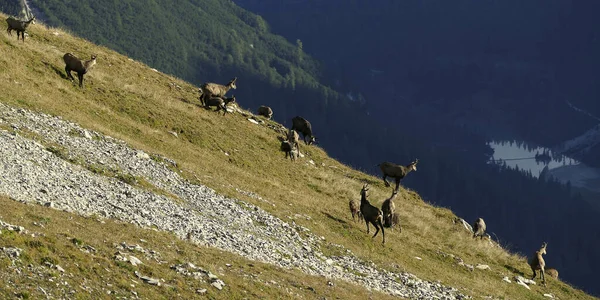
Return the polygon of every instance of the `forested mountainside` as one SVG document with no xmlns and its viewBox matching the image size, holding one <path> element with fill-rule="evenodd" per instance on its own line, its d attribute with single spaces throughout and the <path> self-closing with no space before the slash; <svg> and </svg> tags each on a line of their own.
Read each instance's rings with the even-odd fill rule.
<svg viewBox="0 0 600 300">
<path fill-rule="evenodd" d="M 512 132 L 502 126 L 491 128 L 489 124 L 511 124 L 532 119 L 514 116 L 510 105 L 487 115 L 481 114 L 483 121 L 455 115 L 471 111 L 453 103 L 455 97 L 441 98 L 428 95 L 455 85 L 447 83 L 458 77 L 455 70 L 466 66 L 458 58 L 445 63 L 453 52 L 441 57 L 439 63 L 417 58 L 438 48 L 431 46 L 424 52 L 417 51 L 393 69 L 384 68 L 400 59 L 391 55 L 372 54 L 375 49 L 397 52 L 404 48 L 394 42 L 380 43 L 374 38 L 392 37 L 384 31 L 391 26 L 379 28 L 372 40 L 359 38 L 358 29 L 348 40 L 357 42 L 346 46 L 336 46 L 314 40 L 308 35 L 290 44 L 270 31 L 280 32 L 279 23 L 269 26 L 263 19 L 228 2 L 220 1 L 189 1 L 173 5 L 145 5 L 130 3 L 118 10 L 113 9 L 125 4 L 106 5 L 104 1 L 69 3 L 68 7 L 61 1 L 33 1 L 50 25 L 62 27 L 98 43 L 109 46 L 160 69 L 198 84 L 206 81 L 225 82 L 232 77 L 238 76 L 238 90 L 233 91 L 244 107 L 253 110 L 261 104 L 271 105 L 275 112 L 274 119 L 288 126 L 292 117 L 300 115 L 311 120 L 319 144 L 334 157 L 367 172 L 377 174 L 377 164 L 384 160 L 406 163 L 417 157 L 422 162 L 417 173 L 402 183 L 420 192 L 426 200 L 451 208 L 468 220 L 481 216 L 498 220 L 490 225 L 502 240 L 510 244 L 514 250 L 525 253 L 538 246 L 537 237 L 543 227 L 532 227 L 526 236 L 515 236 L 516 219 L 525 219 L 535 224 L 551 223 L 572 234 L 566 236 L 556 231 L 545 231 L 549 239 L 576 241 L 585 260 L 576 259 L 569 255 L 569 243 L 561 243 L 562 250 L 548 253 L 566 271 L 563 278 L 582 287 L 591 281 L 589 274 L 579 270 L 593 270 L 597 240 L 588 238 L 596 233 L 589 226 L 582 230 L 578 224 L 557 214 L 563 202 L 569 204 L 570 215 L 584 215 L 593 210 L 576 195 L 570 195 L 568 188 L 555 182 L 538 181 L 526 175 L 488 164 L 490 149 L 485 144 L 489 132 Z M 558 116 L 567 120 L 577 120 L 572 128 L 565 128 L 561 135 L 568 136 L 589 125 L 588 121 L 574 117 L 569 110 Z M 440 79 L 426 83 L 430 76 L 420 81 L 398 80 L 395 75 L 404 76 L 402 70 L 409 70 L 417 75 L 435 73 Z M 471 110 L 476 112 L 489 111 L 482 101 L 472 101 Z M 318 52 L 319 45 L 328 49 L 336 49 L 336 55 L 324 56 Z M 313 53 L 324 65 L 337 64 L 340 69 L 324 68 L 309 56 Z M 372 68 L 369 58 L 389 57 Z M 240 57 L 235 55 L 235 45 L 247 46 Z M 536 203 L 543 203 L 547 214 L 538 214 Z M 307 77 L 294 85 L 294 73 Z M 357 7 L 374 15 L 380 11 L 369 11 L 371 5 Z M 330 32 L 324 38 L 334 40 L 341 37 Z M 347 56 L 360 48 L 359 59 Z M 495 98 L 485 103 L 500 103 Z M 387 45 L 383 47 L 364 46 L 378 44 Z M 527 202 L 523 209 L 512 210 Z M 498 207 L 507 213 L 498 214 Z M 182 51 L 174 56 L 170 51 Z M 380 17 L 377 24 L 387 19 Z M 522 82 L 508 78 L 509 82 Z M 268 67 L 261 68 L 262 61 Z"/>
<path fill-rule="evenodd" d="M 389 107 L 405 108 L 412 112 L 427 113 L 442 124 L 457 123 L 496 139 L 525 140 L 551 147 L 581 134 L 598 123 L 598 118 L 590 118 L 571 109 L 567 101 L 595 116 L 600 116 L 600 89 L 597 84 L 600 79 L 600 37 L 595 29 L 600 25 L 594 14 L 600 7 L 598 2 L 531 1 L 524 3 L 501 1 L 475 1 L 465 0 L 440 3 L 436 1 L 312 1 L 240 0 L 239 5 L 263 16 L 272 26 L 273 31 L 291 40 L 302 39 L 306 51 L 323 62 L 329 75 L 336 78 L 343 89 L 362 93 L 373 109 L 378 108 L 381 115 L 393 115 L 395 111 Z M 577 158 L 600 167 L 600 157 L 597 147 Z M 371 89 L 374 84 L 385 87 L 380 89 Z"/>
</svg>

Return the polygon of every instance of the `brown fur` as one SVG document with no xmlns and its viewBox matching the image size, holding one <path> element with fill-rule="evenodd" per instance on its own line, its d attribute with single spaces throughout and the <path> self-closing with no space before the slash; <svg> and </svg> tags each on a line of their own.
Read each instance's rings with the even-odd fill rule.
<svg viewBox="0 0 600 300">
<path fill-rule="evenodd" d="M 263 116 L 269 119 L 271 119 L 273 114 L 273 112 L 271 108 L 267 106 L 260 106 L 257 111 L 259 116 L 260 115 Z"/>
<path fill-rule="evenodd" d="M 529 264 L 533 272 L 533 274 L 532 281 L 536 276 L 536 271 L 539 270 L 543 285 L 546 286 L 545 277 L 545 262 L 542 256 L 546 254 L 546 251 L 547 243 L 544 242 L 539 250 L 535 252 L 535 253 L 529 260 Z"/>
<path fill-rule="evenodd" d="M 376 232 L 373 236 L 373 239 L 378 233 L 381 230 L 383 237 L 383 244 L 385 244 L 385 234 L 383 225 L 382 221 L 383 217 L 382 211 L 378 208 L 370 204 L 367 198 L 368 184 L 364 184 L 361 193 L 361 199 L 360 210 L 366 223 L 367 229 L 367 233 L 371 232 L 370 231 L 369 224 L 370 223 L 376 228 Z"/>
<path fill-rule="evenodd" d="M 350 200 L 349 203 L 349 208 L 352 215 L 352 219 L 356 222 L 356 217 L 358 220 L 362 219 L 362 215 L 360 211 L 360 204 L 358 201 L 354 200 Z"/>
<path fill-rule="evenodd" d="M 473 225 L 473 229 L 474 235 L 473 233 L 473 238 L 480 237 L 480 239 L 482 239 L 486 236 L 485 233 L 486 229 L 486 225 L 485 221 L 481 218 L 478 218 Z"/>
<path fill-rule="evenodd" d="M 291 129 L 295 130 L 303 135 L 303 139 L 305 143 L 309 145 L 315 143 L 316 139 L 313 135 L 312 130 L 312 126 L 309 121 L 299 116 L 297 116 L 292 119 L 292 127 Z"/>
<path fill-rule="evenodd" d="M 84 61 L 79 59 L 71 53 L 66 53 L 63 57 L 65 64 L 65 70 L 68 77 L 73 81 L 75 80 L 70 72 L 73 71 L 77 72 L 79 82 L 79 87 L 83 88 L 83 83 L 84 79 L 83 77 L 96 63 L 96 55 L 92 55 L 90 60 Z"/>
<path fill-rule="evenodd" d="M 232 97 L 223 99 L 224 98 L 218 97 L 212 97 L 206 100 L 204 105 L 207 109 L 213 106 L 217 107 L 216 111 L 224 110 L 223 116 L 227 113 L 227 105 L 232 102 L 236 102 L 235 96 Z"/>
<path fill-rule="evenodd" d="M 292 161 L 295 161 L 296 160 L 297 152 L 297 148 L 293 144 L 286 140 L 282 139 L 281 143 L 280 150 L 285 152 L 285 157 L 287 160 L 288 156 L 289 156 Z"/>
<path fill-rule="evenodd" d="M 31 24 L 35 24 L 35 17 L 33 17 L 28 21 L 24 21 L 13 18 L 15 17 L 10 17 L 6 19 L 6 21 L 8 26 L 7 29 L 8 34 L 12 36 L 12 30 L 18 31 L 17 32 L 17 40 L 19 39 L 19 35 L 21 34 L 23 42 L 24 42 L 25 38 L 25 34 L 27 27 Z"/>
<path fill-rule="evenodd" d="M 402 231 L 400 223 L 400 217 L 399 213 L 395 212 L 392 216 L 392 228 L 396 226 L 398 226 L 399 230 L 399 232 L 403 232 Z"/>
<path fill-rule="evenodd" d="M 545 274 L 551 277 L 551 278 L 558 279 L 559 273 L 556 269 L 552 268 L 547 268 L 549 269 L 545 269 Z"/>
<path fill-rule="evenodd" d="M 203 106 L 206 106 L 206 101 L 212 97 L 220 97 L 220 98 L 224 97 L 227 92 L 231 89 L 236 89 L 236 83 L 237 77 L 235 77 L 226 85 L 219 84 L 210 82 L 202 84 L 200 88 L 201 95 L 200 96 L 200 100 Z"/>
<path fill-rule="evenodd" d="M 387 199 L 383 202 L 381 210 L 382 210 L 383 216 L 383 225 L 386 227 L 391 227 L 394 225 L 393 222 L 393 215 L 395 211 L 395 207 L 394 200 L 396 197 L 398 192 L 397 190 L 393 190 L 391 197 Z"/>
<path fill-rule="evenodd" d="M 384 162 L 378 165 L 383 173 L 383 178 L 385 185 L 389 187 L 390 183 L 385 179 L 388 177 L 395 178 L 396 187 L 395 190 L 398 191 L 400 182 L 410 171 L 416 171 L 416 166 L 418 162 L 418 159 L 408 164 L 410 165 L 404 166 L 399 165 L 389 162 Z"/>
</svg>

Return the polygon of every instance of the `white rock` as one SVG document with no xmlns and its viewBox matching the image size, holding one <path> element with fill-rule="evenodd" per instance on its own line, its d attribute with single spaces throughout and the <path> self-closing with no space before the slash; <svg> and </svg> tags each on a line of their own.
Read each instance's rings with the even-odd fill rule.
<svg viewBox="0 0 600 300">
<path fill-rule="evenodd" d="M 491 270 L 491 269 L 488 265 L 478 264 L 474 267 L 481 270 Z"/>
<path fill-rule="evenodd" d="M 543 294 L 544 297 L 547 297 L 552 299 L 555 298 L 554 295 L 550 294 Z"/>
<path fill-rule="evenodd" d="M 247 120 L 254 124 L 258 124 L 257 125 L 260 123 L 255 120 L 251 118 L 248 118 Z"/>
<path fill-rule="evenodd" d="M 420 257 L 413 257 L 418 260 L 422 260 L 422 258 Z"/>
<path fill-rule="evenodd" d="M 137 258 L 133 256 L 129 256 L 128 261 L 134 266 L 135 266 L 143 264 L 142 261 Z"/>
<path fill-rule="evenodd" d="M 504 276 L 502 280 L 508 283 L 511 283 L 511 281 L 508 276 Z"/>
<path fill-rule="evenodd" d="M 223 288 L 222 284 L 218 281 L 214 281 L 216 282 L 211 283 L 211 285 L 219 290 L 222 290 Z"/>
<path fill-rule="evenodd" d="M 528 289 L 529 291 L 530 289 L 530 287 L 526 284 L 520 281 L 515 282 L 519 285 L 520 285 Z"/>
</svg>

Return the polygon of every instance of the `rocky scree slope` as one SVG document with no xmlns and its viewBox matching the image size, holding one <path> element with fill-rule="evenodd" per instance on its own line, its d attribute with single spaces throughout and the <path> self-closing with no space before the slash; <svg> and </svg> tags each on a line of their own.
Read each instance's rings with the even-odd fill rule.
<svg viewBox="0 0 600 300">
<path fill-rule="evenodd" d="M 123 142 L 83 128 L 60 118 L 0 104 L 0 193 L 22 202 L 37 203 L 83 215 L 95 215 L 122 220 L 144 227 L 152 227 L 172 232 L 181 238 L 187 238 L 193 242 L 235 253 L 247 258 L 269 263 L 284 268 L 297 268 L 308 274 L 343 280 L 386 293 L 408 298 L 425 299 L 460 299 L 469 298 L 454 288 L 422 280 L 411 274 L 390 272 L 358 258 L 347 249 L 344 256 L 326 256 L 319 250 L 325 241 L 302 226 L 287 223 L 273 216 L 256 206 L 220 195 L 208 187 L 189 182 L 178 174 L 176 163 L 167 158 L 148 154 L 130 147 Z"/>
</svg>

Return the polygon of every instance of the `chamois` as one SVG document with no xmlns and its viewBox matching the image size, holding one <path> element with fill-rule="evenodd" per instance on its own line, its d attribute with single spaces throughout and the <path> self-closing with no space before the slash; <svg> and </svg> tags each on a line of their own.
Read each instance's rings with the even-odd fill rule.
<svg viewBox="0 0 600 300">
<path fill-rule="evenodd" d="M 214 111 L 218 111 L 222 110 L 224 111 L 223 115 L 227 114 L 227 105 L 231 102 L 235 102 L 236 100 L 234 95 L 233 97 L 227 98 L 216 97 L 212 97 L 206 100 L 204 106 L 207 110 L 208 109 L 212 106 L 216 106 L 218 108 Z"/>
<path fill-rule="evenodd" d="M 307 145 L 309 145 L 316 142 L 316 138 L 313 136 L 312 129 L 310 122 L 303 118 L 299 116 L 297 116 L 292 119 L 292 129 L 302 133 L 303 137 L 303 139 Z"/>
<path fill-rule="evenodd" d="M 559 274 L 557 270 L 553 268 L 547 268 L 549 269 L 545 269 L 545 274 L 546 274 L 552 278 L 557 279 Z"/>
<path fill-rule="evenodd" d="M 547 244 L 548 243 L 544 242 L 539 250 L 535 252 L 535 253 L 529 260 L 529 264 L 533 272 L 533 274 L 532 281 L 536 276 L 536 270 L 539 270 L 542 281 L 542 282 L 546 287 L 545 276 L 545 262 L 542 256 L 546 254 L 546 250 Z"/>
<path fill-rule="evenodd" d="M 383 178 L 385 185 L 389 187 L 390 183 L 386 179 L 388 176 L 395 179 L 396 186 L 395 190 L 398 191 L 400 182 L 409 172 L 417 170 L 416 166 L 418 162 L 418 158 L 416 160 L 410 163 L 409 165 L 405 166 L 398 165 L 390 162 L 384 162 L 378 165 L 383 173 Z"/>
<path fill-rule="evenodd" d="M 287 160 L 288 156 L 289 156 L 292 161 L 295 161 L 296 159 L 297 153 L 297 149 L 294 144 L 290 143 L 289 141 L 285 140 L 282 139 L 281 143 L 280 150 L 285 152 L 286 156 L 285 157 Z"/>
<path fill-rule="evenodd" d="M 266 117 L 267 119 L 271 119 L 273 114 L 273 110 L 270 107 L 266 106 L 262 105 L 264 106 L 260 106 L 257 111 L 259 116 L 260 115 Z"/>
<path fill-rule="evenodd" d="M 83 88 L 84 75 L 96 64 L 96 60 L 97 56 L 95 55 L 91 55 L 91 59 L 86 61 L 82 61 L 70 53 L 66 53 L 63 57 L 63 59 L 66 65 L 65 70 L 68 77 L 73 81 L 75 80 L 70 72 L 73 71 L 77 72 L 79 82 L 79 88 Z"/>
<path fill-rule="evenodd" d="M 296 130 L 290 129 L 287 135 L 287 141 L 288 141 L 297 148 L 298 152 L 300 151 L 299 148 L 299 135 Z"/>
<path fill-rule="evenodd" d="M 10 17 L 6 19 L 6 21 L 8 25 L 7 30 L 8 34 L 12 36 L 12 30 L 18 31 L 17 32 L 17 41 L 19 38 L 19 34 L 21 34 L 23 42 L 24 42 L 25 38 L 25 34 L 27 27 L 31 24 L 35 24 L 35 18 L 33 15 L 32 18 L 28 21 L 24 21 L 13 18 L 15 17 Z"/>
<path fill-rule="evenodd" d="M 367 198 L 368 184 L 364 184 L 361 193 L 361 198 L 360 211 L 366 223 L 367 233 L 370 233 L 369 224 L 370 223 L 376 228 L 376 232 L 373 236 L 373 238 L 377 235 L 380 229 L 382 233 L 383 237 L 383 244 L 385 244 L 385 234 L 382 221 L 383 217 L 382 211 L 378 208 L 370 204 Z"/>
<path fill-rule="evenodd" d="M 352 215 L 353 221 L 357 222 L 355 217 L 359 218 L 358 219 L 358 220 L 362 219 L 362 215 L 360 211 L 360 203 L 357 201 L 353 199 L 349 201 L 349 208 Z"/>
<path fill-rule="evenodd" d="M 483 219 L 482 218 L 478 218 L 474 223 L 473 225 L 473 229 L 474 235 L 473 233 L 473 238 L 480 237 L 480 239 L 482 239 L 486 236 L 485 233 L 486 229 L 486 225 Z"/>
<path fill-rule="evenodd" d="M 213 97 L 224 97 L 227 92 L 231 89 L 236 89 L 236 83 L 237 77 L 234 77 L 227 85 L 223 85 L 209 82 L 202 84 L 199 90 L 200 94 L 200 100 L 203 106 L 206 106 L 205 101 Z"/>
<path fill-rule="evenodd" d="M 395 206 L 394 202 L 393 202 L 396 197 L 398 192 L 397 190 L 393 190 L 391 197 L 387 199 L 383 202 L 381 210 L 382 210 L 383 216 L 383 225 L 386 227 L 391 227 L 394 225 L 393 220 L 393 215 L 395 211 Z"/>
</svg>

